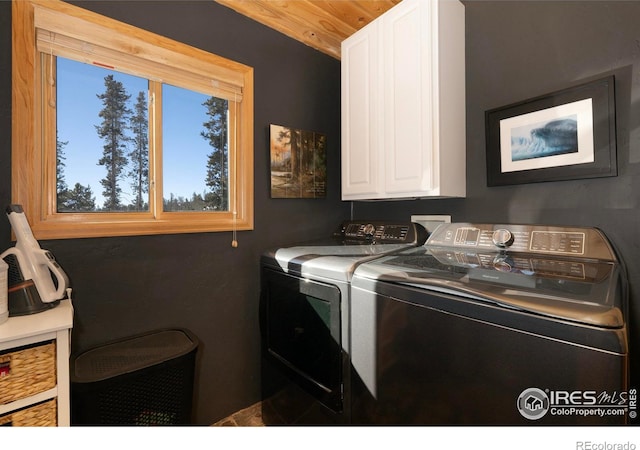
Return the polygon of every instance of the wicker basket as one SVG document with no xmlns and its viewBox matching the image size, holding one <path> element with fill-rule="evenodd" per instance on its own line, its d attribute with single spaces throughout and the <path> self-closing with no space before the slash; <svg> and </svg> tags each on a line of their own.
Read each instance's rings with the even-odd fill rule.
<svg viewBox="0 0 640 450">
<path fill-rule="evenodd" d="M 0 354 L 0 395 L 0 406 L 56 387 L 56 355 L 55 340 L 45 344 L 17 349 L 12 349 L 9 353 Z"/>
<path fill-rule="evenodd" d="M 57 407 L 55 398 L 32 406 L 0 416 L 0 426 L 38 427 L 56 426 L 57 422 Z"/>
</svg>

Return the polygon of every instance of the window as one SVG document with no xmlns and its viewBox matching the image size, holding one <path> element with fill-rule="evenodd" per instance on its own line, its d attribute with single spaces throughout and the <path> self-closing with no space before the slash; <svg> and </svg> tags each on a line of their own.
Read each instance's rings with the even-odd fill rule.
<svg viewBox="0 0 640 450">
<path fill-rule="evenodd" d="M 253 229 L 253 72 L 251 68 L 58 1 L 32 0 L 13 3 L 13 57 L 12 202 L 22 204 L 37 239 L 237 230 Z"/>
</svg>

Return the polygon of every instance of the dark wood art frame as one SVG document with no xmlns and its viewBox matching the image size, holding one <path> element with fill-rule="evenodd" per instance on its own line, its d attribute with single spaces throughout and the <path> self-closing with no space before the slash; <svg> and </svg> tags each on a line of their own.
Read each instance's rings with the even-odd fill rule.
<svg viewBox="0 0 640 450">
<path fill-rule="evenodd" d="M 615 79 L 611 76 L 579 85 L 560 91 L 487 111 L 485 112 L 487 180 L 488 186 L 495 186 L 576 179 L 617 176 L 617 166 L 615 111 Z M 545 156 L 530 150 L 535 147 L 531 142 L 556 143 L 569 135 L 575 147 L 568 146 L 563 155 Z M 515 157 L 519 141 L 524 141 L 529 153 Z M 531 129 L 529 137 L 515 137 L 516 133 Z M 561 148 L 549 145 L 546 149 Z"/>
</svg>

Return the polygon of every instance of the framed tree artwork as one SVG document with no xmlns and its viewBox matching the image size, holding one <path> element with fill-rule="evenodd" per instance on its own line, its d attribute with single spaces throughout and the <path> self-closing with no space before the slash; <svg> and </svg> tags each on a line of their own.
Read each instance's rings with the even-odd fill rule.
<svg viewBox="0 0 640 450">
<path fill-rule="evenodd" d="M 311 131 L 307 131 L 284 126 L 270 124 L 270 168 L 271 198 L 326 198 L 327 171 L 326 158 L 326 135 Z"/>
</svg>

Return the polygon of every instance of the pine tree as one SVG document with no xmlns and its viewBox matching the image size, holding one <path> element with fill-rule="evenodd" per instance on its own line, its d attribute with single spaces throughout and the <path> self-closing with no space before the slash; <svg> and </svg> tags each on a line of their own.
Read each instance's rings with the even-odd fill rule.
<svg viewBox="0 0 640 450">
<path fill-rule="evenodd" d="M 76 183 L 73 190 L 69 189 L 65 178 L 64 169 L 66 166 L 64 162 L 66 159 L 64 152 L 64 148 L 68 143 L 68 141 L 61 141 L 57 138 L 56 149 L 56 170 L 57 212 L 76 212 L 80 211 L 87 212 L 95 211 L 95 200 L 90 186 L 85 187 L 79 183 Z"/>
<path fill-rule="evenodd" d="M 60 211 L 64 209 L 66 200 L 68 195 L 68 186 L 65 179 L 64 170 L 66 166 L 64 161 L 66 160 L 64 152 L 64 148 L 68 143 L 68 141 L 61 141 L 56 137 L 56 181 L 57 203 L 57 210 Z"/>
<path fill-rule="evenodd" d="M 300 180 L 301 164 L 302 148 L 302 141 L 301 130 L 291 128 L 289 129 L 290 133 L 291 169 L 291 182 L 294 184 L 299 184 Z"/>
<path fill-rule="evenodd" d="M 290 154 L 288 163 L 288 167 L 290 174 L 290 183 L 293 189 L 297 189 L 301 197 L 301 182 L 300 175 L 301 169 L 302 139 L 301 130 L 290 128 L 282 128 L 278 135 L 278 139 L 285 147 L 289 146 Z"/>
<path fill-rule="evenodd" d="M 128 162 L 124 152 L 129 139 L 126 134 L 128 121 L 132 111 L 126 105 L 130 97 L 127 93 L 122 83 L 114 79 L 112 74 L 105 76 L 105 93 L 96 95 L 103 102 L 103 108 L 98 115 L 104 120 L 96 129 L 98 134 L 105 142 L 103 149 L 103 157 L 98 161 L 98 165 L 106 166 L 107 175 L 100 182 L 104 189 L 102 193 L 105 198 L 104 210 L 116 210 L 121 209 L 121 202 L 120 198 L 121 190 L 119 183 L 121 179 L 121 175 Z"/>
<path fill-rule="evenodd" d="M 67 190 L 66 200 L 64 207 L 64 212 L 88 212 L 96 210 L 95 199 L 90 186 L 86 187 L 77 182 L 72 190 Z"/>
<path fill-rule="evenodd" d="M 212 148 L 212 152 L 208 155 L 207 164 L 207 172 L 205 183 L 209 190 L 205 195 L 206 209 L 210 209 L 227 211 L 229 207 L 228 199 L 229 195 L 228 176 L 228 125 L 227 121 L 228 101 L 221 98 L 211 97 L 202 104 L 207 108 L 207 114 L 210 120 L 204 123 L 205 131 L 201 131 L 201 136 L 208 140 L 209 144 Z"/>
<path fill-rule="evenodd" d="M 143 194 L 148 192 L 148 124 L 147 101 L 145 93 L 141 90 L 137 97 L 136 103 L 134 107 L 134 114 L 131 118 L 130 127 L 133 133 L 133 148 L 129 154 L 131 169 L 128 174 L 132 178 L 131 186 L 134 194 L 133 209 L 139 211 L 145 209 L 145 201 Z"/>
</svg>

